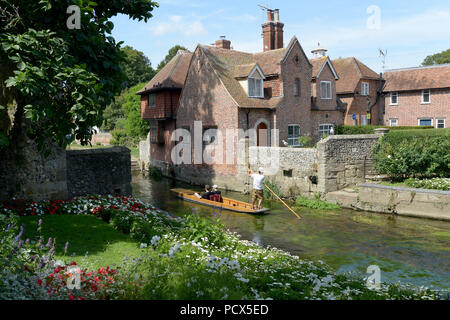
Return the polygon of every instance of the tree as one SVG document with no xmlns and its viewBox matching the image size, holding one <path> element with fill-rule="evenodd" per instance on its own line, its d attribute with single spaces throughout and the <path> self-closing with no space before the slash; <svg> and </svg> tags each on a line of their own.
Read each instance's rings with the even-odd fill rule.
<svg viewBox="0 0 450 320">
<path fill-rule="evenodd" d="M 147 82 L 151 80 L 156 73 L 154 69 L 151 66 L 150 60 L 140 51 L 136 50 L 129 46 L 126 46 L 120 49 L 125 55 L 125 60 L 122 64 L 127 80 L 127 88 L 134 86 L 139 83 L 143 82 Z"/>
<path fill-rule="evenodd" d="M 450 49 L 441 52 L 433 55 L 427 56 L 424 60 L 422 64 L 424 66 L 436 65 L 450 63 Z"/>
<path fill-rule="evenodd" d="M 175 45 L 175 46 L 171 48 L 165 58 L 160 63 L 157 68 L 157 72 L 158 72 L 168 63 L 174 58 L 179 50 L 187 50 L 186 48 L 179 45 Z"/>
<path fill-rule="evenodd" d="M 129 146 L 134 146 L 143 138 L 148 134 L 149 129 L 149 125 L 147 121 L 142 120 L 141 116 L 140 101 L 140 96 L 135 94 L 147 83 L 139 83 L 133 87 L 125 89 L 113 104 L 117 103 L 116 108 L 120 106 L 120 109 L 123 117 L 117 118 L 114 126 L 114 130 L 111 132 L 114 138 L 112 142 L 114 144 Z"/>
<path fill-rule="evenodd" d="M 117 0 L 113 1 L 49 0 L 32 1 L 26 0 L 1 0 L 2 6 L 0 13 L 0 86 L 0 146 L 11 145 L 14 139 L 27 133 L 42 149 L 50 138 L 64 147 L 76 138 L 86 145 L 92 137 L 93 126 L 101 126 L 103 110 L 121 90 L 126 77 L 121 67 L 125 55 L 120 50 L 120 46 L 110 34 L 114 26 L 110 18 L 119 14 L 124 14 L 135 20 L 147 20 L 152 17 L 151 12 L 158 4 L 149 0 Z M 77 11 L 71 16 L 66 13 L 69 6 L 77 3 L 79 9 L 80 29 L 69 28 L 69 20 L 78 18 Z M 11 117 L 14 121 L 4 119 Z"/>
</svg>

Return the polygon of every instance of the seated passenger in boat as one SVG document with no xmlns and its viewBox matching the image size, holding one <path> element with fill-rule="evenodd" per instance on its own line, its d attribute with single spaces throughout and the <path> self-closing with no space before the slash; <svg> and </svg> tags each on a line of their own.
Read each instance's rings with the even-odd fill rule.
<svg viewBox="0 0 450 320">
<path fill-rule="evenodd" d="M 195 193 L 195 196 L 200 199 L 203 199 L 210 200 L 210 196 L 215 194 L 216 193 L 212 192 L 211 186 L 207 185 L 205 187 L 205 193 L 202 195 L 201 196 L 197 193 Z"/>
<path fill-rule="evenodd" d="M 218 202 L 223 202 L 222 196 L 221 195 L 221 191 L 218 190 L 218 186 L 217 185 L 213 185 L 212 190 L 213 195 L 210 196 L 210 200 Z"/>
</svg>

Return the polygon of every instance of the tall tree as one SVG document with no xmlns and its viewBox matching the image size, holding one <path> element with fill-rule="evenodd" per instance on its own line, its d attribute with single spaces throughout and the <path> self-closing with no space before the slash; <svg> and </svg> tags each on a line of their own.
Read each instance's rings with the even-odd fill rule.
<svg viewBox="0 0 450 320">
<path fill-rule="evenodd" d="M 435 65 L 444 64 L 450 63 L 450 49 L 447 50 L 433 55 L 431 55 L 426 57 L 423 62 L 422 65 L 425 66 Z"/>
<path fill-rule="evenodd" d="M 1 0 L 0 23 L 0 111 L 0 120 L 12 114 L 14 121 L 0 121 L 0 143 L 5 145 L 17 136 L 26 133 L 41 147 L 45 147 L 45 141 L 49 138 L 57 142 L 64 148 L 74 137 L 86 145 L 92 137 L 93 127 L 102 125 L 102 111 L 121 90 L 126 78 L 121 66 L 125 55 L 120 52 L 120 46 L 110 34 L 114 26 L 110 19 L 119 14 L 124 14 L 135 20 L 147 20 L 152 17 L 152 10 L 159 5 L 149 0 L 100 0 L 95 1 L 72 0 L 42 0 L 38 1 L 20 0 Z"/>
<path fill-rule="evenodd" d="M 120 49 L 125 55 L 125 60 L 122 64 L 123 69 L 125 73 L 127 80 L 127 88 L 132 87 L 139 83 L 143 82 L 147 82 L 151 80 L 155 74 L 155 71 L 152 67 L 149 58 L 145 56 L 143 52 L 136 50 L 129 46 L 126 46 Z"/>
<path fill-rule="evenodd" d="M 188 50 L 184 47 L 179 45 L 175 45 L 175 46 L 171 48 L 165 58 L 160 63 L 157 68 L 157 72 L 159 72 L 165 65 L 171 61 L 173 57 L 175 57 L 178 51 L 181 50 Z"/>
</svg>

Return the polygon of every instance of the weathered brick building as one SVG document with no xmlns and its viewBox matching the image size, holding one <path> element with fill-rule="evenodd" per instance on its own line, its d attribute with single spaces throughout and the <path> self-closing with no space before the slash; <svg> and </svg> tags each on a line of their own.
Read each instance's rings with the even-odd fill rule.
<svg viewBox="0 0 450 320">
<path fill-rule="evenodd" d="M 353 57 L 331 60 L 339 77 L 336 85 L 337 95 L 343 103 L 347 104 L 344 123 L 347 125 L 365 125 L 369 124 L 376 125 L 383 123 L 383 106 L 382 89 L 384 81 L 380 76 L 360 61 Z"/>
<path fill-rule="evenodd" d="M 149 143 L 149 152 L 152 164 L 164 168 L 171 163 L 170 155 L 174 144 L 171 140 L 171 136 L 176 127 L 176 114 L 181 93 L 185 80 L 190 61 L 192 57 L 192 53 L 188 51 L 179 51 L 177 55 L 141 90 L 136 94 L 141 95 L 141 118 L 150 122 Z"/>
<path fill-rule="evenodd" d="M 385 107 L 384 124 L 390 126 L 433 126 L 437 128 L 448 128 L 450 116 L 450 64 L 425 67 L 420 67 L 387 71 L 385 72 L 384 76 L 386 80 L 385 95 Z"/>
</svg>

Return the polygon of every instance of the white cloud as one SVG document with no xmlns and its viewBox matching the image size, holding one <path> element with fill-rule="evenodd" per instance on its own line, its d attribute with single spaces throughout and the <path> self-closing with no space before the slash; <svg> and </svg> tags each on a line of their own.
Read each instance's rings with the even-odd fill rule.
<svg viewBox="0 0 450 320">
<path fill-rule="evenodd" d="M 193 21 L 187 21 L 181 16 L 175 16 L 169 16 L 169 22 L 163 22 L 156 24 L 156 26 L 152 28 L 152 33 L 155 35 L 164 35 L 170 33 L 177 33 L 182 34 L 186 36 L 196 36 L 208 33 L 207 32 L 203 25 L 199 20 Z"/>
</svg>

